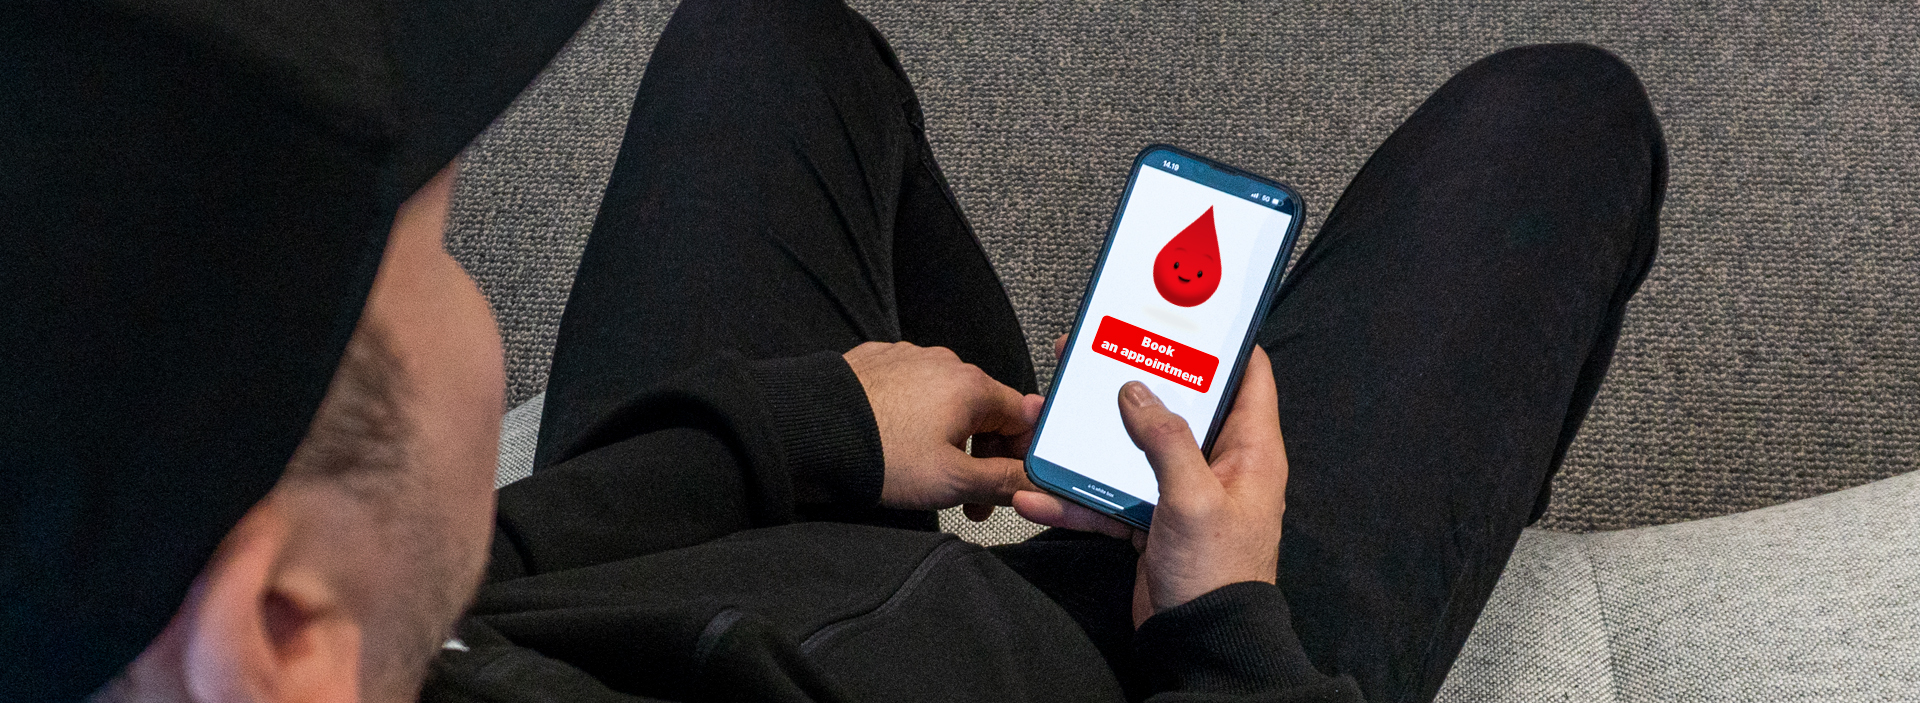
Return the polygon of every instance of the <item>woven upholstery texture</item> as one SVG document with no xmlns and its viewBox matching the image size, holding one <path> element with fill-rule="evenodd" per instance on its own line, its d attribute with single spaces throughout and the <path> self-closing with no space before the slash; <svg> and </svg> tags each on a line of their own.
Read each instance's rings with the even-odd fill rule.
<svg viewBox="0 0 1920 703">
<path fill-rule="evenodd" d="M 498 452 L 495 489 L 531 476 L 534 456 L 537 446 L 541 414 L 544 407 L 544 394 L 539 394 L 515 407 L 508 410 L 503 419 Z"/>
<path fill-rule="evenodd" d="M 1481 616 L 1446 681 L 1438 700 L 1444 703 L 1490 703 L 1614 701 L 1614 679 L 1610 650 L 1611 637 L 1584 542 L 1592 535 L 1526 529 Z"/>
<path fill-rule="evenodd" d="M 1499 48 L 1545 41 L 1587 41 L 1613 50 L 1638 69 L 1666 126 L 1673 166 L 1660 259 L 1630 310 L 1611 374 L 1555 486 L 1555 504 L 1541 526 L 1570 530 L 1614 529 L 1721 515 L 1846 488 L 1910 470 L 1920 449 L 1920 56 L 1920 4 L 1908 1 L 1800 4 L 1440 0 L 1431 3 L 1040 0 L 942 3 L 852 0 L 894 43 L 923 100 L 934 148 L 1013 297 L 1045 381 L 1051 370 L 1047 342 L 1069 324 L 1132 154 L 1149 142 L 1171 142 L 1296 185 L 1309 201 L 1308 237 L 1373 148 L 1452 72 Z M 609 0 L 565 54 L 467 154 L 451 217 L 451 245 L 493 301 L 507 339 L 511 400 L 516 403 L 542 390 L 557 322 L 649 50 L 673 7 L 671 0 Z M 969 537 L 985 542 L 1017 538 L 1029 527 L 999 519 Z"/>
<path fill-rule="evenodd" d="M 1910 473 L 1851 489 L 1725 517 L 1613 532 L 1570 534 L 1528 529 L 1438 698 L 1444 703 L 1531 703 L 1539 700 L 1594 703 L 1909 701 L 1920 697 L 1920 603 L 1911 585 L 1920 580 L 1920 473 Z"/>
</svg>

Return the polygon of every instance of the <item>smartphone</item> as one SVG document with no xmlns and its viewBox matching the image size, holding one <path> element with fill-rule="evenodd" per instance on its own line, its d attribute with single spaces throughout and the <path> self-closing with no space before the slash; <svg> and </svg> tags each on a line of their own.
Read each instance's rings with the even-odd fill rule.
<svg viewBox="0 0 1920 703">
<path fill-rule="evenodd" d="M 1169 409 L 1186 419 L 1203 451 L 1209 452 L 1230 407 L 1253 344 L 1253 333 L 1264 318 L 1298 234 L 1304 203 L 1291 187 L 1170 146 L 1152 144 L 1136 157 L 1054 380 L 1025 462 L 1029 477 L 1038 487 L 1146 530 L 1158 499 L 1157 481 L 1143 452 L 1133 444 L 1118 415 L 1118 390 L 1128 381 L 1143 381 Z"/>
</svg>

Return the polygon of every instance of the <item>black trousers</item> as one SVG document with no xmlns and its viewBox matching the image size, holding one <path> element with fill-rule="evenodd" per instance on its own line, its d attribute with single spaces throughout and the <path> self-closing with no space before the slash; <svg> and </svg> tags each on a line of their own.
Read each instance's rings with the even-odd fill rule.
<svg viewBox="0 0 1920 703">
<path fill-rule="evenodd" d="M 1319 669 L 1355 677 L 1371 701 L 1429 700 L 1435 695 L 1525 526 L 1545 509 L 1548 485 L 1604 377 L 1627 301 L 1652 263 L 1667 169 L 1661 132 L 1637 78 L 1617 58 L 1590 46 L 1556 45 L 1510 49 L 1471 65 L 1440 88 L 1378 149 L 1338 202 L 1287 280 L 1258 338 L 1273 361 L 1291 470 L 1279 582 L 1290 601 L 1298 634 Z M 848 349 L 870 339 L 945 346 L 1017 390 L 1035 390 L 1031 360 L 1013 308 L 931 155 L 914 92 L 884 38 L 837 0 L 686 0 L 667 26 L 638 91 L 626 136 L 561 325 L 543 421 L 540 466 L 552 440 L 579 431 L 620 399 L 720 349 L 766 358 Z M 994 552 L 1076 617 L 1125 682 L 1134 553 L 1116 540 L 1053 531 Z M 933 521 L 925 514 L 872 518 L 925 528 Z"/>
</svg>

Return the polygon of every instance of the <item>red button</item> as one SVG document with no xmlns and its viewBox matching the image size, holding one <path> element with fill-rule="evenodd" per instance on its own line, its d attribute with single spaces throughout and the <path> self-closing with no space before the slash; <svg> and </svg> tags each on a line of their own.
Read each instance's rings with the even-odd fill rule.
<svg viewBox="0 0 1920 703">
<path fill-rule="evenodd" d="M 1206 392 L 1218 367 L 1218 358 L 1110 316 L 1104 316 L 1096 331 L 1092 345 L 1094 351 L 1202 392 Z"/>
</svg>

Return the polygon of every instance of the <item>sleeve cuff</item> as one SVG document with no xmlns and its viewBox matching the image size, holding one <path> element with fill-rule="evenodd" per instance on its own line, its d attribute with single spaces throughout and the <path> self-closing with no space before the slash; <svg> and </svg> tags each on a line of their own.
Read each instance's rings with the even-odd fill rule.
<svg viewBox="0 0 1920 703">
<path fill-rule="evenodd" d="M 884 478 L 884 459 L 878 429 L 864 388 L 842 356 L 828 351 L 805 356 L 747 362 L 748 371 L 761 390 L 794 485 L 797 504 L 832 504 L 859 507 L 878 505 Z"/>
<path fill-rule="evenodd" d="M 1136 659 L 1145 669 L 1156 690 L 1241 694 L 1323 685 L 1330 679 L 1313 668 L 1292 627 L 1290 613 L 1280 588 L 1268 583 L 1244 582 L 1218 588 L 1187 603 L 1152 616 L 1139 627 L 1134 640 Z"/>
</svg>

